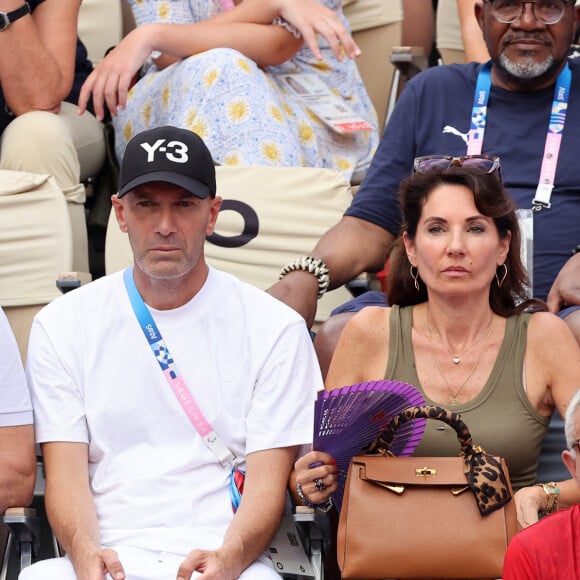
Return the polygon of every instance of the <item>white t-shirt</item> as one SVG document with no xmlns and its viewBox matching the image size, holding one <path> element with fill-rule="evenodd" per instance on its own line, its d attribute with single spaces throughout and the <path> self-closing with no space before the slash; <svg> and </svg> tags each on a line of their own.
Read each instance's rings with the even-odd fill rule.
<svg viewBox="0 0 580 580">
<path fill-rule="evenodd" d="M 36 316 L 31 333 L 27 368 L 34 404 L 37 442 L 58 441 L 87 442 L 89 446 L 89 472 L 103 545 L 125 545 L 185 554 L 193 548 L 215 549 L 220 546 L 233 515 L 228 488 L 229 469 L 222 468 L 193 427 L 165 379 L 132 310 L 121 272 L 98 280 L 52 302 Z M 295 312 L 272 297 L 230 275 L 210 268 L 208 279 L 197 295 L 187 304 L 171 311 L 150 311 L 199 408 L 229 449 L 241 458 L 258 450 L 311 443 L 313 427 L 313 400 L 323 381 L 305 323 Z"/>
<path fill-rule="evenodd" d="M 3 310 L 0 307 L 0 351 L 2 355 L 2 360 L 0 366 L 0 427 L 6 427 L 32 424 L 33 420 L 32 406 L 20 355 L 14 334 Z"/>
</svg>

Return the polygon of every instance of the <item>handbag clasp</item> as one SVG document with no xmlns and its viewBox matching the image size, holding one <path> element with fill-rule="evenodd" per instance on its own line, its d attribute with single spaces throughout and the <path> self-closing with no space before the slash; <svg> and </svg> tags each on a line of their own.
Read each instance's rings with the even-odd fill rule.
<svg viewBox="0 0 580 580">
<path fill-rule="evenodd" d="M 415 471 L 417 477 L 426 476 L 433 476 L 437 474 L 437 470 L 434 468 L 429 468 L 425 466 L 425 467 L 421 468 L 417 468 Z"/>
</svg>

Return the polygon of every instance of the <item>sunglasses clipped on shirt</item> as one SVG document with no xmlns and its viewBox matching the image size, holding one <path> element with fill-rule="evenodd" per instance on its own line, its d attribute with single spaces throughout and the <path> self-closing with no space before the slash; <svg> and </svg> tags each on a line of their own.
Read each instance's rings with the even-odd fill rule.
<svg viewBox="0 0 580 580">
<path fill-rule="evenodd" d="M 469 155 L 457 157 L 444 155 L 432 155 L 414 158 L 414 172 L 421 174 L 435 171 L 436 172 L 444 171 L 452 167 L 463 167 L 467 169 L 473 169 L 485 174 L 496 174 L 499 180 L 502 182 L 500 164 L 500 158 L 496 156 L 486 155 Z"/>
<path fill-rule="evenodd" d="M 555 24 L 561 20 L 565 12 L 566 6 L 575 3 L 570 0 L 538 0 L 532 1 L 510 0 L 484 0 L 491 8 L 491 13 L 497 21 L 506 24 L 511 24 L 517 21 L 521 17 L 524 12 L 526 4 L 531 4 L 533 13 L 536 20 L 546 25 L 550 25 Z"/>
</svg>

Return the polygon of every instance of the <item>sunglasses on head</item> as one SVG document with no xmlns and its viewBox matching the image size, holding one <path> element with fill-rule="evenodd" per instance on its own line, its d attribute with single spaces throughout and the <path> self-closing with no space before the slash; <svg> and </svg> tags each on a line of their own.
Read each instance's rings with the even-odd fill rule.
<svg viewBox="0 0 580 580">
<path fill-rule="evenodd" d="M 452 167 L 463 167 L 467 169 L 473 169 L 479 172 L 487 174 L 496 174 L 501 182 L 500 158 L 495 156 L 485 155 L 468 155 L 459 157 L 443 155 L 432 155 L 414 158 L 414 172 L 419 174 L 444 171 Z"/>
</svg>

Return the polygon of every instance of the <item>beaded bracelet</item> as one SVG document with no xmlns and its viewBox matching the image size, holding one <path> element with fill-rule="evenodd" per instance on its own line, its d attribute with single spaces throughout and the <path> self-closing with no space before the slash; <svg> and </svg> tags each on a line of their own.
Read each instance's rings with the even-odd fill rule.
<svg viewBox="0 0 580 580">
<path fill-rule="evenodd" d="M 315 504 L 309 501 L 305 496 L 302 488 L 300 484 L 296 482 L 296 488 L 297 494 L 300 499 L 304 504 L 306 506 L 320 511 L 326 514 L 333 507 L 333 503 L 330 497 L 320 504 Z"/>
<path fill-rule="evenodd" d="M 574 254 L 580 253 L 580 244 L 579 244 L 571 251 L 571 255 L 576 255 Z"/>
<path fill-rule="evenodd" d="M 297 258 L 282 268 L 278 278 L 281 279 L 290 272 L 299 270 L 308 272 L 312 274 L 316 277 L 318 284 L 318 293 L 317 297 L 320 298 L 324 295 L 328 288 L 330 283 L 330 274 L 328 268 L 322 259 L 309 256 L 306 256 Z"/>
</svg>

